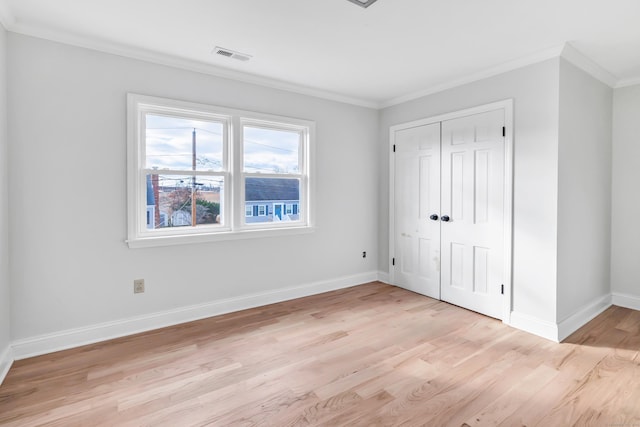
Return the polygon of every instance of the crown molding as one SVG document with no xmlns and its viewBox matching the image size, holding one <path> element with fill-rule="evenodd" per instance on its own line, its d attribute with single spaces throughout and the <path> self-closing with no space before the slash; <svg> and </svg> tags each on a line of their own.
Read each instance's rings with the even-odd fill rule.
<svg viewBox="0 0 640 427">
<path fill-rule="evenodd" d="M 568 41 L 564 46 L 561 53 L 561 57 L 592 76 L 598 80 L 612 88 L 616 87 L 618 80 L 615 76 L 585 55 L 575 48 Z"/>
<path fill-rule="evenodd" d="M 388 100 L 381 103 L 380 108 L 385 108 L 400 104 L 442 91 L 487 78 L 550 59 L 558 57 L 561 57 L 608 86 L 613 88 L 640 84 L 640 78 L 631 79 L 620 81 L 612 74 L 571 45 L 572 44 L 568 42 L 561 45 L 512 61 L 485 70 L 462 78 L 428 88 L 424 90 Z"/>
<path fill-rule="evenodd" d="M 7 31 L 124 57 L 186 70 L 260 86 L 373 109 L 382 109 L 407 102 L 449 89 L 498 75 L 553 58 L 561 57 L 612 88 L 624 87 L 640 84 L 640 77 L 621 80 L 579 51 L 569 42 L 511 61 L 456 79 L 429 87 L 423 90 L 381 101 L 359 98 L 287 82 L 280 80 L 218 66 L 145 49 L 72 34 L 67 32 L 38 26 L 29 25 L 19 21 L 12 12 L 7 0 L 0 0 L 0 23 Z"/>
<path fill-rule="evenodd" d="M 5 26 L 7 30 L 15 33 L 48 40 L 60 43 L 143 61 L 172 67 L 256 85 L 353 105 L 374 109 L 378 109 L 380 105 L 376 102 L 294 84 L 271 78 L 216 66 L 214 65 L 149 50 L 91 38 L 74 35 L 66 32 L 35 26 L 31 26 L 14 20 L 12 24 Z"/>
<path fill-rule="evenodd" d="M 620 88 L 638 85 L 640 85 L 640 76 L 635 78 L 626 79 L 618 81 L 616 85 L 615 84 L 615 88 Z"/>
<path fill-rule="evenodd" d="M 423 90 L 398 97 L 382 102 L 380 107 L 385 108 L 400 104 L 426 96 L 449 89 L 491 77 L 560 56 L 565 45 L 560 45 L 511 61 L 484 70 L 467 76 L 428 88 Z"/>
</svg>

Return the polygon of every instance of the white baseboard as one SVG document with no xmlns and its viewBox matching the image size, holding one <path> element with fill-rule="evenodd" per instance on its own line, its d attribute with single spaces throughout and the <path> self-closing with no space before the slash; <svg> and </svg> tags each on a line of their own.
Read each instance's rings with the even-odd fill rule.
<svg viewBox="0 0 640 427">
<path fill-rule="evenodd" d="M 9 346 L 4 349 L 0 355 L 0 385 L 2 384 L 8 372 L 12 365 L 14 360 L 12 352 L 12 348 Z"/>
<path fill-rule="evenodd" d="M 378 272 L 373 271 L 300 286 L 281 289 L 263 293 L 258 293 L 201 304 L 104 323 L 15 341 L 12 343 L 13 359 L 18 360 L 134 334 L 241 310 L 252 308 L 354 286 L 378 280 Z"/>
<path fill-rule="evenodd" d="M 558 328 L 556 324 L 551 322 L 545 321 L 529 315 L 516 312 L 511 312 L 509 324 L 510 326 L 541 337 L 555 342 L 559 342 L 558 337 Z"/>
<path fill-rule="evenodd" d="M 631 309 L 640 311 L 640 297 L 632 295 L 613 292 L 612 295 L 612 304 L 618 306 Z"/>
<path fill-rule="evenodd" d="M 594 300 L 583 307 L 570 316 L 561 321 L 557 324 L 552 322 L 545 321 L 532 316 L 516 312 L 511 313 L 509 325 L 555 342 L 560 342 L 590 321 L 612 305 L 612 296 L 608 294 Z M 640 299 L 637 300 L 640 304 Z"/>
<path fill-rule="evenodd" d="M 558 341 L 562 341 L 608 308 L 612 305 L 612 296 L 607 294 L 591 302 L 580 309 L 572 315 L 563 320 L 558 323 Z"/>
<path fill-rule="evenodd" d="M 389 273 L 381 271 L 378 271 L 378 281 L 387 284 L 391 284 L 390 277 Z"/>
</svg>

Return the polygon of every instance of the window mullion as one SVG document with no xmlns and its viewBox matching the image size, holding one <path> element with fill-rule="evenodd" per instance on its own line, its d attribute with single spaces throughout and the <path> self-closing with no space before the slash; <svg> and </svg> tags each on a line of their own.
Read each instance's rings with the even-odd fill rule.
<svg viewBox="0 0 640 427">
<path fill-rule="evenodd" d="M 232 225 L 232 229 L 236 229 L 240 228 L 243 222 L 242 216 L 244 211 L 244 192 L 242 168 L 243 153 L 242 144 L 242 130 L 240 117 L 235 116 L 232 120 L 231 131 L 230 155 L 232 184 L 233 188 L 232 197 L 232 214 L 233 220 Z"/>
<path fill-rule="evenodd" d="M 304 175 L 302 174 L 280 174 L 272 173 L 274 174 L 264 173 L 260 173 L 244 172 L 241 174 L 245 177 L 258 178 L 273 178 L 296 179 L 302 179 Z"/>
<path fill-rule="evenodd" d="M 182 170 L 170 170 L 148 169 L 141 169 L 144 174 L 155 175 L 169 175 L 180 176 L 184 175 L 193 176 L 193 175 L 200 176 L 219 176 L 223 177 L 227 175 L 227 171 L 215 171 L 217 172 L 209 171 L 204 171 Z"/>
</svg>

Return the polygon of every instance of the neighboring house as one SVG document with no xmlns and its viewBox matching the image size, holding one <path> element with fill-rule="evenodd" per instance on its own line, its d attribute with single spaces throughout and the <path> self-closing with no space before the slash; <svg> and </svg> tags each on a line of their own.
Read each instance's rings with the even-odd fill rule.
<svg viewBox="0 0 640 427">
<path fill-rule="evenodd" d="M 154 229 L 156 222 L 156 200 L 151 176 L 147 174 L 147 192 L 146 190 L 147 195 L 146 218 L 146 223 L 147 229 Z"/>
<path fill-rule="evenodd" d="M 283 221 L 297 221 L 300 217 L 300 187 L 299 189 L 300 182 L 296 179 L 264 178 L 247 178 L 245 186 L 245 217 L 246 223 L 274 222 Z"/>
<path fill-rule="evenodd" d="M 169 223 L 169 215 L 165 212 L 160 212 L 159 215 L 160 220 L 157 226 L 159 227 L 157 228 L 166 227 L 167 227 Z"/>
<path fill-rule="evenodd" d="M 192 223 L 192 218 L 191 213 L 185 210 L 177 210 L 172 213 L 171 218 L 171 222 L 172 226 L 176 227 L 181 226 L 190 226 Z"/>
<path fill-rule="evenodd" d="M 163 177 L 159 175 L 148 175 L 147 180 L 147 228 L 149 229 L 192 225 L 191 210 L 190 204 L 186 205 L 187 198 L 191 197 L 190 189 L 184 186 L 170 186 L 162 185 Z M 212 224 L 219 221 L 219 209 L 212 208 L 213 204 L 219 206 L 220 196 L 220 188 L 210 186 L 197 192 L 197 200 L 206 206 L 197 205 L 197 224 Z"/>
</svg>

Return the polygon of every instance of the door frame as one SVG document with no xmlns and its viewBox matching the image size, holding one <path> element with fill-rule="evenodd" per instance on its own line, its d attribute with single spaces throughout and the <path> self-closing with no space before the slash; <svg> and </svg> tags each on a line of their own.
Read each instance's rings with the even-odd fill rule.
<svg viewBox="0 0 640 427">
<path fill-rule="evenodd" d="M 503 217 L 504 241 L 503 269 L 504 289 L 504 299 L 501 320 L 506 323 L 510 323 L 510 316 L 512 308 L 512 276 L 513 208 L 513 98 L 474 107 L 391 126 L 389 132 L 389 221 L 389 276 L 391 284 L 397 286 L 393 261 L 395 254 L 395 159 L 393 152 L 395 141 L 395 135 L 397 131 L 435 123 L 481 113 L 502 109 L 505 113 L 504 190 L 504 213 Z"/>
</svg>

